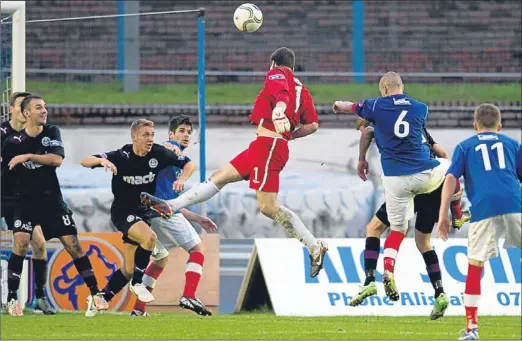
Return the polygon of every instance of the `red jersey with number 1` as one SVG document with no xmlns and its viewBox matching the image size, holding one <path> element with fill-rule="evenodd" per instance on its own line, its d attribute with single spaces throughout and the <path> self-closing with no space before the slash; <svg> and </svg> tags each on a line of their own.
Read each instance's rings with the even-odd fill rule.
<svg viewBox="0 0 522 341">
<path fill-rule="evenodd" d="M 252 113 L 249 117 L 253 125 L 259 125 L 261 122 L 263 127 L 272 131 L 276 131 L 272 122 L 272 112 L 277 102 L 282 101 L 286 103 L 287 107 L 285 113 L 291 124 L 291 131 L 300 123 L 305 124 L 317 122 L 318 118 L 311 94 L 294 75 L 291 69 L 286 67 L 278 67 L 267 72 L 264 87 L 258 95 L 255 101 Z M 283 134 L 285 138 L 290 139 L 292 135 L 288 132 Z"/>
</svg>

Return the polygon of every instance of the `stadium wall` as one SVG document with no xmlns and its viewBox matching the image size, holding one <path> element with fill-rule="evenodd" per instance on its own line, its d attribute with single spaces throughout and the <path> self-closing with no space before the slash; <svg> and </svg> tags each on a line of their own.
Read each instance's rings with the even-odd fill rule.
<svg viewBox="0 0 522 341">
<path fill-rule="evenodd" d="M 364 3 L 365 72 L 378 72 L 392 69 L 409 72 L 519 72 L 521 65 L 521 4 L 517 1 L 425 1 L 370 1 Z M 352 71 L 352 2 L 343 0 L 287 1 L 256 0 L 256 4 L 264 11 L 264 26 L 255 34 L 241 36 L 232 23 L 232 14 L 239 2 L 230 0 L 216 1 L 167 2 L 159 0 L 147 0 L 139 3 L 142 12 L 175 10 L 206 7 L 207 70 L 252 71 L 264 71 L 267 65 L 267 53 L 284 44 L 293 48 L 299 57 L 297 67 L 298 71 Z M 105 69 L 116 70 L 118 57 L 117 44 L 119 33 L 116 18 L 52 23 L 32 23 L 27 25 L 27 68 L 88 69 Z M 140 52 L 141 68 L 145 70 L 195 70 L 197 61 L 195 36 L 196 22 L 194 15 L 160 15 L 140 17 Z M 94 0 L 61 1 L 49 0 L 27 0 L 27 20 L 109 14 L 117 14 L 117 1 Z M 32 76 L 30 77 L 58 81 L 98 81 L 117 80 L 116 76 L 76 75 L 57 75 Z M 140 79 L 145 83 L 171 82 L 174 78 L 151 76 Z M 210 82 L 235 82 L 237 77 L 209 77 Z M 193 82 L 193 77 L 177 77 L 175 82 Z"/>
</svg>

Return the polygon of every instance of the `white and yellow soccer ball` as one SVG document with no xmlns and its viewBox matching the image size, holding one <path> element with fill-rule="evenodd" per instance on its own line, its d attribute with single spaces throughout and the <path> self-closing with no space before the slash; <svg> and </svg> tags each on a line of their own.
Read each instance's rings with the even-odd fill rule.
<svg viewBox="0 0 522 341">
<path fill-rule="evenodd" d="M 240 31 L 247 32 L 254 32 L 258 30 L 262 26 L 263 20 L 263 14 L 261 10 L 255 5 L 250 3 L 246 3 L 241 5 L 235 10 L 234 15 L 234 21 L 235 25 Z"/>
</svg>

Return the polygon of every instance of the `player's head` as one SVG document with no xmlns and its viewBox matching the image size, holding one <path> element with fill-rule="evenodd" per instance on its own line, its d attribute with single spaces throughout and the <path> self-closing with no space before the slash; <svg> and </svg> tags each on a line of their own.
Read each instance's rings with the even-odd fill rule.
<svg viewBox="0 0 522 341">
<path fill-rule="evenodd" d="M 391 71 L 383 75 L 379 83 L 379 89 L 383 97 L 392 95 L 397 94 L 403 94 L 404 86 L 401 78 L 396 72 Z"/>
<path fill-rule="evenodd" d="M 501 114 L 500 110 L 496 105 L 485 103 L 478 106 L 475 111 L 474 116 L 474 126 L 475 130 L 479 131 L 498 131 L 502 128 L 501 121 Z"/>
<path fill-rule="evenodd" d="M 15 92 L 11 95 L 9 105 L 9 110 L 12 119 L 23 123 L 27 122 L 23 114 L 22 116 L 21 106 L 21 102 L 25 99 L 24 98 L 33 94 L 26 92 Z"/>
<path fill-rule="evenodd" d="M 189 116 L 182 114 L 172 118 L 169 122 L 169 130 L 168 135 L 169 139 L 177 142 L 180 144 L 182 149 L 184 149 L 188 147 L 193 128 L 192 127 L 192 123 Z"/>
<path fill-rule="evenodd" d="M 357 131 L 363 132 L 366 127 L 370 126 L 370 122 L 360 117 L 357 117 L 355 125 Z"/>
<path fill-rule="evenodd" d="M 148 153 L 152 148 L 154 141 L 154 134 L 155 136 L 154 127 L 154 122 L 146 119 L 139 119 L 134 121 L 131 125 L 131 136 L 134 148 L 138 153 Z"/>
<path fill-rule="evenodd" d="M 20 105 L 20 109 L 28 124 L 40 126 L 46 123 L 48 114 L 47 107 L 45 101 L 41 97 L 34 95 L 29 95 L 24 98 Z"/>
<path fill-rule="evenodd" d="M 270 59 L 270 69 L 281 66 L 285 66 L 293 70 L 295 66 L 295 56 L 294 52 L 290 49 L 286 47 L 280 47 L 273 52 Z"/>
</svg>

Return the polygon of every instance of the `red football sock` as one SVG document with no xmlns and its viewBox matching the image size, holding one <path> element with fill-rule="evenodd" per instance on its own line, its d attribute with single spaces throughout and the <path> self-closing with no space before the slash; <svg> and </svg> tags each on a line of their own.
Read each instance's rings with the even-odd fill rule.
<svg viewBox="0 0 522 341">
<path fill-rule="evenodd" d="M 161 267 L 151 262 L 146 269 L 143 278 L 143 283 L 148 287 L 146 288 L 152 293 L 156 281 L 159 277 L 164 269 Z M 142 312 L 145 312 L 146 303 L 136 300 L 133 310 L 138 310 Z"/>
<path fill-rule="evenodd" d="M 483 268 L 469 264 L 468 267 L 468 273 L 466 279 L 464 301 L 467 323 L 467 330 L 469 333 L 470 330 L 478 327 L 478 308 L 480 299 L 481 291 L 481 279 Z"/>
<path fill-rule="evenodd" d="M 461 219 L 462 217 L 461 203 L 461 199 L 460 198 L 457 200 L 451 201 L 450 208 L 451 213 L 453 219 Z M 455 189 L 454 194 L 459 192 L 461 188 L 460 181 L 457 180 Z"/>
<path fill-rule="evenodd" d="M 186 264 L 185 269 L 186 269 L 185 274 L 186 280 L 183 295 L 189 298 L 195 298 L 196 291 L 199 284 L 200 279 L 201 279 L 204 261 L 204 256 L 201 252 L 195 251 L 190 253 L 189 258 Z"/>
<path fill-rule="evenodd" d="M 405 236 L 406 235 L 402 233 L 397 231 L 391 231 L 391 232 L 386 239 L 384 245 L 384 269 L 393 273 L 399 248 Z"/>
</svg>

